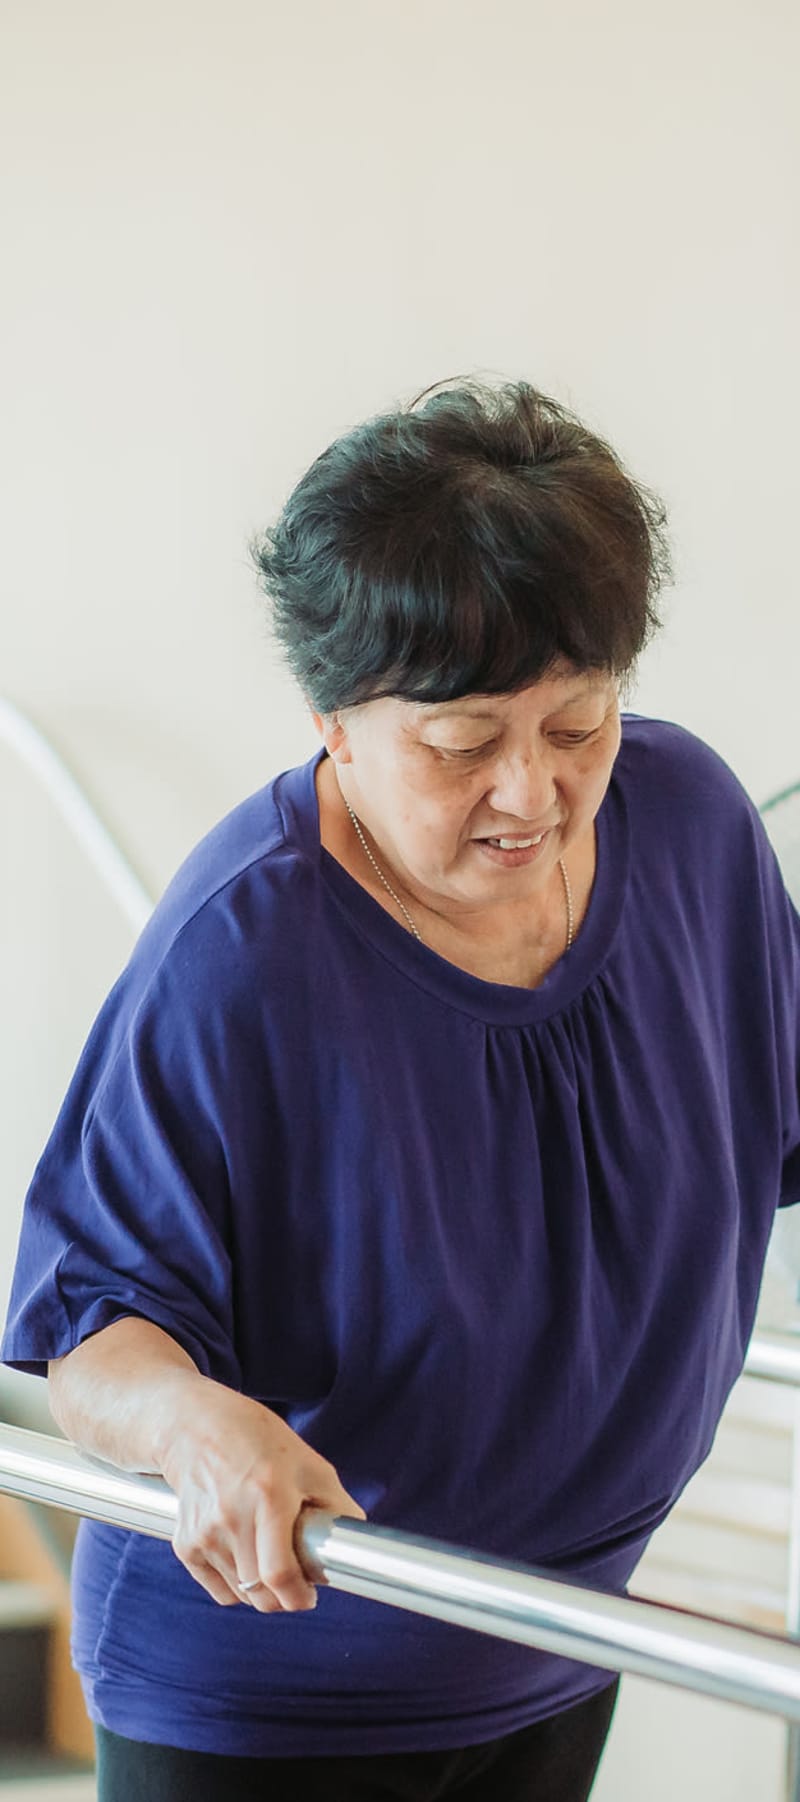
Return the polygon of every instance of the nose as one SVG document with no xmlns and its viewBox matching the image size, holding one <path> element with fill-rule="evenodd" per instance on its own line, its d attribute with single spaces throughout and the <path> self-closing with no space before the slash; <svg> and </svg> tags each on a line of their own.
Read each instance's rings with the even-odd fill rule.
<svg viewBox="0 0 800 1802">
<path fill-rule="evenodd" d="M 525 824 L 537 825 L 552 822 L 557 795 L 553 772 L 548 759 L 531 752 L 505 758 L 494 768 L 492 785 L 486 798 L 496 813 L 514 817 Z"/>
</svg>

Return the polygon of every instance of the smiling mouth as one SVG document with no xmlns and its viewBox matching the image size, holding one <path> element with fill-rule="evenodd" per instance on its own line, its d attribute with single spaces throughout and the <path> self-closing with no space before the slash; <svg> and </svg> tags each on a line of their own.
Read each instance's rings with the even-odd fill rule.
<svg viewBox="0 0 800 1802">
<path fill-rule="evenodd" d="M 541 843 L 546 833 L 542 832 L 533 837 L 522 838 L 514 837 L 490 837 L 482 841 L 496 846 L 504 850 L 519 850 L 531 848 Z"/>
<path fill-rule="evenodd" d="M 520 850 L 537 847 L 554 829 L 548 826 L 534 833 L 522 834 L 511 834 L 480 835 L 476 842 L 488 844 L 503 850 Z"/>
</svg>

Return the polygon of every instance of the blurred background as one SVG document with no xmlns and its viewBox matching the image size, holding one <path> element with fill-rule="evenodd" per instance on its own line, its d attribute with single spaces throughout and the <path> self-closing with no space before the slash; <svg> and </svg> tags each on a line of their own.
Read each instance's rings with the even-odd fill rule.
<svg viewBox="0 0 800 1802">
<path fill-rule="evenodd" d="M 800 635 L 794 543 L 798 465 L 798 12 L 789 0 L 559 0 L 191 0 L 2 0 L 0 8 L 0 192 L 2 196 L 0 693 L 46 733 L 155 898 L 196 839 L 239 799 L 314 749 L 314 730 L 269 644 L 246 542 L 273 517 L 306 466 L 335 435 L 446 377 L 526 378 L 574 407 L 669 504 L 677 580 L 630 706 L 687 724 L 723 753 L 759 803 L 800 780 L 796 667 Z M 128 954 L 133 930 L 8 739 L 0 742 L 2 952 L 0 1294 L 4 1305 L 24 1192 L 93 1015 Z M 606 1797 L 776 1800 L 782 1793 L 783 1725 L 628 1679 L 596 1793 Z M 681 1600 L 691 1558 L 707 1574 L 722 1546 L 740 1586 L 729 1611 L 781 1624 L 794 1400 L 743 1387 L 726 1467 L 728 1520 L 671 1546 L 652 1576 Z M 38 1581 L 42 1616 L 33 1664 L 54 1666 L 57 1695 L 43 1700 L 43 1739 L 78 1757 L 90 1744 L 66 1666 L 64 1580 L 8 1502 L 2 1517 L 6 1582 Z M 777 1277 L 764 1305 L 772 1319 L 792 1312 L 794 1292 Z M 92 1794 L 81 1775 L 63 1777 L 59 1794 Z M 764 1477 L 762 1499 L 741 1496 L 755 1468 Z M 5 1392 L 8 1418 L 24 1404 L 14 1384 Z"/>
</svg>

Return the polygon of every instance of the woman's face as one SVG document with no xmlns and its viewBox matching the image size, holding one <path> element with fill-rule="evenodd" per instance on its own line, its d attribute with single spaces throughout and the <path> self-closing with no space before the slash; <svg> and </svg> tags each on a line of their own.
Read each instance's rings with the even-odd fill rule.
<svg viewBox="0 0 800 1802">
<path fill-rule="evenodd" d="M 546 889 L 559 858 L 586 837 L 605 794 L 621 739 L 617 681 L 603 672 L 577 673 L 562 664 L 559 671 L 510 696 L 478 695 L 436 706 L 383 697 L 325 718 L 315 716 L 336 769 L 339 788 L 370 835 L 386 875 L 397 877 L 407 893 L 438 911 L 483 909 L 505 902 L 525 902 Z"/>
</svg>

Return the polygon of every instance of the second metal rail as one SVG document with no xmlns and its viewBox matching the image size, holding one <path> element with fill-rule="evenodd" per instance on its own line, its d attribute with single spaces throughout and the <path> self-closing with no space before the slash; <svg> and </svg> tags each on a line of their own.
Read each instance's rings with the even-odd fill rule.
<svg viewBox="0 0 800 1802">
<path fill-rule="evenodd" d="M 800 1643 L 659 1604 L 606 1593 L 518 1564 L 492 1561 L 446 1544 L 310 1510 L 299 1521 L 298 1552 L 309 1575 L 336 1588 L 613 1671 L 631 1672 L 800 1722 Z M 0 1491 L 164 1538 L 171 1538 L 177 1517 L 177 1498 L 159 1478 L 126 1473 L 82 1454 L 67 1441 L 0 1424 Z"/>
</svg>

